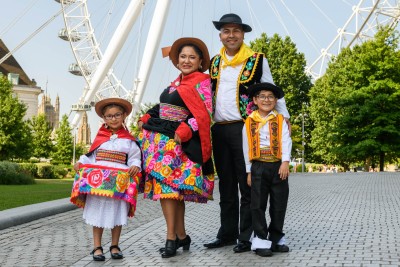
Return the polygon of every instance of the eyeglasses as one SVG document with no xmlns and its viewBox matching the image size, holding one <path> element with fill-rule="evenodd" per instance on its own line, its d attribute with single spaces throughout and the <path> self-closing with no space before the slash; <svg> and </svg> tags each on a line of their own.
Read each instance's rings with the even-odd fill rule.
<svg viewBox="0 0 400 267">
<path fill-rule="evenodd" d="M 120 119 L 122 117 L 123 113 L 117 113 L 113 115 L 108 115 L 102 116 L 107 120 L 112 120 L 113 118 L 118 119 Z"/>
<path fill-rule="evenodd" d="M 267 100 L 267 98 L 270 102 L 271 101 L 275 100 L 275 96 L 271 95 L 265 96 L 267 95 L 258 95 L 257 98 L 263 101 Z"/>
</svg>

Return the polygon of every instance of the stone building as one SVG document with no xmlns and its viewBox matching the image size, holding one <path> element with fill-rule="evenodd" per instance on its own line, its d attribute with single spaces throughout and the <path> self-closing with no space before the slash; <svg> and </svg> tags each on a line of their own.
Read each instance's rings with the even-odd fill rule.
<svg viewBox="0 0 400 267">
<path fill-rule="evenodd" d="M 60 103 L 59 98 L 57 95 L 54 107 L 51 103 L 51 97 L 43 93 L 41 102 L 38 108 L 38 115 L 41 114 L 45 114 L 47 122 L 49 123 L 50 127 L 53 131 L 57 129 L 58 129 L 59 125 L 60 117 Z"/>
<path fill-rule="evenodd" d="M 77 139 L 77 143 L 80 144 L 87 145 L 91 145 L 91 133 L 90 126 L 88 122 L 88 117 L 86 111 L 84 111 L 79 128 L 78 127 Z"/>
<path fill-rule="evenodd" d="M 30 79 L 16 60 L 11 54 L 4 62 L 0 64 L 0 73 L 8 77 L 8 79 L 13 85 L 13 92 L 19 99 L 22 102 L 27 106 L 27 111 L 24 117 L 25 120 L 30 119 L 38 114 L 38 95 L 44 92 L 42 89 L 36 85 L 35 79 Z M 10 52 L 6 46 L 0 38 L 0 59 L 4 58 Z"/>
</svg>

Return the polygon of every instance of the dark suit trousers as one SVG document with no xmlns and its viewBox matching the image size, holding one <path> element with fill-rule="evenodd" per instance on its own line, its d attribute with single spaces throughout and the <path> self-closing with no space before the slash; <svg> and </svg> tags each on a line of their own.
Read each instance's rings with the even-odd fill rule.
<svg viewBox="0 0 400 267">
<path fill-rule="evenodd" d="M 220 202 L 220 215 L 221 225 L 216 238 L 227 240 L 234 240 L 238 239 L 243 241 L 247 241 L 251 238 L 252 229 L 250 203 L 251 197 L 251 191 L 246 181 L 247 177 L 242 146 L 242 136 L 243 122 L 238 122 L 227 124 L 214 124 L 212 128 L 213 154 L 217 173 L 219 180 Z M 239 207 L 238 183 L 240 191 L 240 210 Z"/>
<path fill-rule="evenodd" d="M 253 161 L 251 169 L 252 178 L 251 191 L 251 208 L 254 232 L 260 239 L 268 239 L 275 243 L 277 243 L 284 235 L 283 228 L 289 193 L 288 179 L 284 180 L 281 180 L 278 173 L 281 162 L 276 162 L 270 163 L 257 161 Z M 267 208 L 268 198 L 270 198 L 270 203 L 269 212 L 271 221 L 268 227 L 267 225 L 265 213 Z"/>
</svg>

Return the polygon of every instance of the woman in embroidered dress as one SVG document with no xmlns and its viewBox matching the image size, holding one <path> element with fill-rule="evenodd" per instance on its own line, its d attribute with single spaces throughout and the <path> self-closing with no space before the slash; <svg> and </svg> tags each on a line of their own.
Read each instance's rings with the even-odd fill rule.
<svg viewBox="0 0 400 267">
<path fill-rule="evenodd" d="M 143 152 L 143 165 L 145 176 L 145 186 L 144 197 L 153 200 L 160 200 L 167 227 L 166 245 L 160 251 L 163 258 L 168 258 L 176 255 L 176 251 L 180 246 L 185 250 L 189 249 L 191 241 L 190 237 L 186 233 L 184 221 L 185 209 L 185 201 L 189 201 L 201 203 L 206 203 L 212 196 L 214 185 L 214 171 L 211 156 L 210 126 L 212 110 L 211 87 L 209 75 L 202 73 L 210 67 L 209 55 L 206 45 L 200 40 L 196 38 L 180 38 L 173 43 L 172 47 L 163 49 L 163 56 L 168 55 L 174 64 L 181 72 L 178 78 L 168 87 L 163 91 L 160 97 L 160 103 L 149 110 L 138 122 L 138 128 L 143 130 L 138 138 Z"/>
<path fill-rule="evenodd" d="M 124 124 L 124 120 L 132 110 L 132 104 L 126 100 L 118 98 L 110 98 L 99 101 L 95 106 L 96 113 L 106 121 L 99 130 L 90 150 L 86 155 L 82 155 L 73 168 L 77 171 L 71 196 L 71 202 L 84 209 L 83 214 L 86 223 L 93 226 L 93 234 L 94 248 L 91 253 L 95 261 L 105 261 L 101 241 L 104 228 L 110 228 L 112 237 L 110 249 L 111 259 L 122 259 L 123 255 L 118 245 L 122 227 L 127 224 L 127 217 L 133 217 L 136 207 L 136 203 L 141 167 L 141 152 L 133 136 L 129 133 Z"/>
</svg>

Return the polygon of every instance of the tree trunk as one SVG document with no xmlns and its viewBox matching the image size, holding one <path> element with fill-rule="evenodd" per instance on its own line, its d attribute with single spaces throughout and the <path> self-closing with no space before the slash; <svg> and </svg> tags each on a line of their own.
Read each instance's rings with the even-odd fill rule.
<svg viewBox="0 0 400 267">
<path fill-rule="evenodd" d="M 380 172 L 383 172 L 384 170 L 384 160 L 385 154 L 384 152 L 380 152 L 379 158 Z"/>
</svg>

